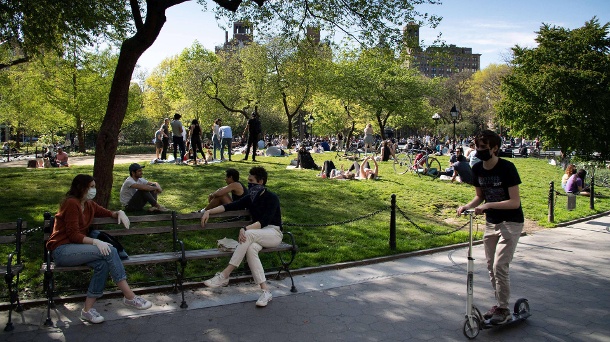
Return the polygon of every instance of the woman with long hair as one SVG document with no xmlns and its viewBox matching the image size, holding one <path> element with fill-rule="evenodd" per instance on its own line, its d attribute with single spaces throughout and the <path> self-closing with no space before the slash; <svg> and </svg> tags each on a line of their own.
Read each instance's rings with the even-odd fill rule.
<svg viewBox="0 0 610 342">
<path fill-rule="evenodd" d="M 125 270 L 117 251 L 111 244 L 89 237 L 89 227 L 95 217 L 113 217 L 129 229 L 129 220 L 123 211 L 109 211 L 91 200 L 96 196 L 96 186 L 94 178 L 88 175 L 80 174 L 73 179 L 70 189 L 61 203 L 58 212 L 55 216 L 54 227 L 46 246 L 51 253 L 57 266 L 68 266 L 87 265 L 93 269 L 93 275 L 88 288 L 87 295 L 81 314 L 81 319 L 93 323 L 102 323 L 104 319 L 93 306 L 98 298 L 102 296 L 106 281 L 110 273 L 113 280 L 124 295 L 123 302 L 126 306 L 142 310 L 150 308 L 153 304 L 141 297 L 135 295 L 127 283 Z"/>
<path fill-rule="evenodd" d="M 197 119 L 192 120 L 189 132 L 190 139 L 190 143 L 192 150 L 192 157 L 195 165 L 197 165 L 197 152 L 200 151 L 205 164 L 208 164 L 206 157 L 203 150 L 201 137 L 202 131 Z"/>
</svg>

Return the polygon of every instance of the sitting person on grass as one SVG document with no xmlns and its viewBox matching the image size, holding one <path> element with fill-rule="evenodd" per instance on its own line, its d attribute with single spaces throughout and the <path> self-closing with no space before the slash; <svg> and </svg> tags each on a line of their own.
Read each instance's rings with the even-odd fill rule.
<svg viewBox="0 0 610 342">
<path fill-rule="evenodd" d="M 561 181 L 561 185 L 564 190 L 566 190 L 567 183 L 571 176 L 575 174 L 577 170 L 576 171 L 576 167 L 574 164 L 570 164 L 566 167 L 564 175 L 562 177 Z"/>
<path fill-rule="evenodd" d="M 150 182 L 143 178 L 142 179 L 143 173 L 142 169 L 145 167 L 135 163 L 130 165 L 129 170 L 130 176 L 125 179 L 120 191 L 120 203 L 124 206 L 126 211 L 137 211 L 142 210 L 145 204 L 149 203 L 151 206 L 148 211 L 153 212 L 166 212 L 170 210 L 157 203 L 157 195 L 163 191 L 158 182 Z"/>
<path fill-rule="evenodd" d="M 459 181 L 465 183 L 472 185 L 474 181 L 473 178 L 474 177 L 469 163 L 462 153 L 462 147 L 458 147 L 456 151 L 457 155 L 456 160 L 452 165 L 453 170 L 452 175 L 451 182 L 454 182 L 459 175 Z"/>
<path fill-rule="evenodd" d="M 566 193 L 573 194 L 577 194 L 585 196 L 590 196 L 589 188 L 585 184 L 586 172 L 584 169 L 580 169 L 568 179 L 565 190 L 566 190 Z"/>
<path fill-rule="evenodd" d="M 377 162 L 374 158 L 373 156 L 367 156 L 363 161 L 359 169 L 359 178 L 362 179 L 376 179 L 378 176 L 378 166 Z M 373 162 L 375 166 L 372 170 L 368 162 L 369 160 Z"/>
<path fill-rule="evenodd" d="M 265 273 L 258 254 L 262 248 L 270 248 L 278 246 L 283 239 L 280 203 L 278 196 L 270 191 L 265 186 L 269 175 L 263 167 L 252 167 L 249 172 L 248 181 L 249 193 L 238 201 L 216 207 L 209 210 L 204 210 L 201 220 L 201 227 L 205 228 L 211 214 L 217 214 L 227 211 L 249 209 L 252 222 L 240 229 L 238 238 L 239 244 L 235 250 L 227 266 L 223 271 L 219 272 L 212 278 L 204 281 L 205 286 L 213 288 L 229 285 L 229 276 L 242 262 L 245 256 L 255 282 L 263 291 L 255 305 L 264 308 L 272 299 L 272 295 L 266 282 Z"/>
<path fill-rule="evenodd" d="M 57 150 L 56 161 L 59 167 L 69 167 L 68 160 L 68 155 L 62 148 L 58 148 Z"/>
<path fill-rule="evenodd" d="M 222 205 L 237 201 L 246 195 L 248 191 L 246 187 L 239 181 L 239 172 L 235 169 L 231 168 L 226 170 L 226 174 L 225 181 L 227 185 L 215 191 L 208 196 L 209 204 L 203 209 L 206 210 Z"/>
</svg>

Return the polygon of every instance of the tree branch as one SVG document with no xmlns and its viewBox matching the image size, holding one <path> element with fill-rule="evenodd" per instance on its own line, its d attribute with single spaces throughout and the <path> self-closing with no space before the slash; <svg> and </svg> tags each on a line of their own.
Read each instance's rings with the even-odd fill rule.
<svg viewBox="0 0 610 342">
<path fill-rule="evenodd" d="M 7 63 L 0 63 L 0 70 L 13 66 L 24 63 L 28 62 L 30 60 L 29 57 L 24 57 L 11 61 Z"/>
<path fill-rule="evenodd" d="M 137 31 L 140 31 L 144 25 L 141 14 L 138 0 L 130 0 L 130 5 L 135 25 Z"/>
</svg>

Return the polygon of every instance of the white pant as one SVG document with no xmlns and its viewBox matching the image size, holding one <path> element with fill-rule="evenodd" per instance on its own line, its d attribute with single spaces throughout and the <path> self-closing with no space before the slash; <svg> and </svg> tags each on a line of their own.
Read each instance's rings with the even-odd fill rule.
<svg viewBox="0 0 610 342">
<path fill-rule="evenodd" d="M 275 247 L 281 243 L 283 238 L 283 235 L 278 226 L 269 225 L 260 229 L 250 229 L 245 232 L 246 240 L 244 243 L 240 243 L 234 252 L 229 262 L 232 266 L 239 267 L 245 255 L 247 257 L 247 261 L 256 284 L 260 284 L 266 281 L 265 273 L 258 255 L 259 251 L 263 248 Z"/>
</svg>

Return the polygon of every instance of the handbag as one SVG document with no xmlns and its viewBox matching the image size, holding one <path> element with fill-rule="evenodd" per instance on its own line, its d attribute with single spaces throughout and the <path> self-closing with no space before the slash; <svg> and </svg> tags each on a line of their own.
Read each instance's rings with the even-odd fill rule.
<svg viewBox="0 0 610 342">
<path fill-rule="evenodd" d="M 239 242 L 233 239 L 230 239 L 225 237 L 225 238 L 218 240 L 217 241 L 217 246 L 219 250 L 227 252 L 231 252 L 235 251 L 235 250 L 239 244 Z"/>
<path fill-rule="evenodd" d="M 113 236 L 105 232 L 97 230 L 93 230 L 89 233 L 89 237 L 103 241 L 109 243 L 114 247 L 115 247 L 121 260 L 125 260 L 129 258 L 129 257 L 124 248 L 118 240 Z"/>
</svg>

